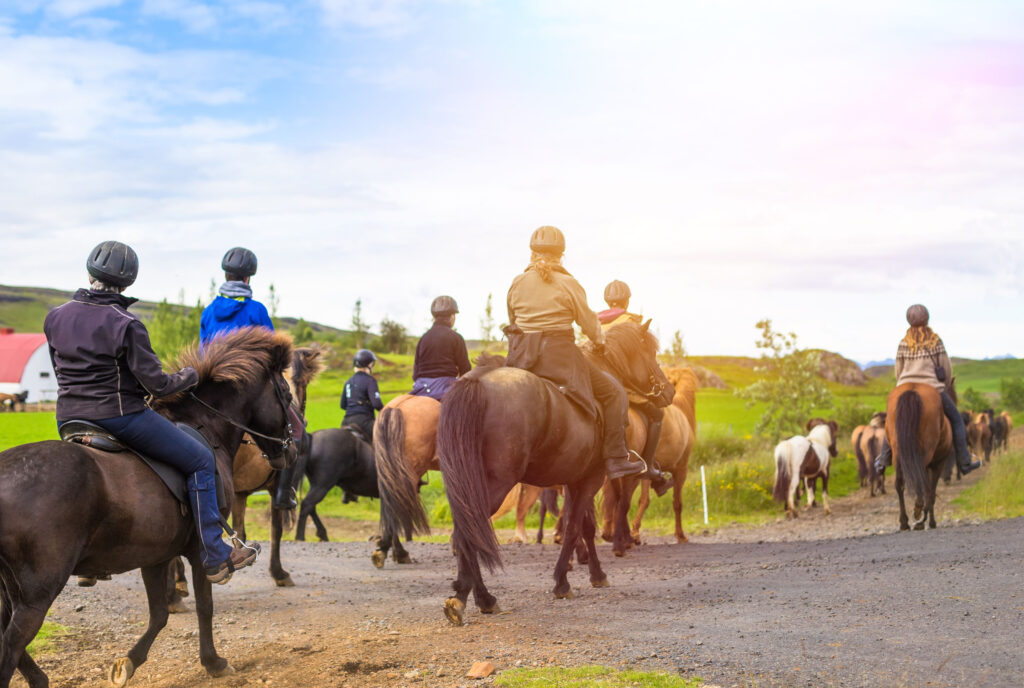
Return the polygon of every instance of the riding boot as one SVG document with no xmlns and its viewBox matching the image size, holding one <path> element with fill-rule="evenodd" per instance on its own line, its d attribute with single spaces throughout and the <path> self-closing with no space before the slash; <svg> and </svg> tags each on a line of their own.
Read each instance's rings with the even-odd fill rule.
<svg viewBox="0 0 1024 688">
<path fill-rule="evenodd" d="M 298 506 L 292 484 L 294 469 L 294 464 L 280 470 L 278 477 L 276 489 L 273 501 L 273 508 L 283 510 L 290 510 L 294 509 Z"/>
<path fill-rule="evenodd" d="M 944 390 L 941 395 L 943 410 L 950 423 L 953 437 L 957 461 L 962 474 L 966 474 L 982 465 L 980 461 L 972 461 L 972 457 L 967 446 L 966 435 L 966 428 L 962 417 L 953 400 Z"/>
<path fill-rule="evenodd" d="M 654 460 L 662 428 L 662 420 L 651 420 L 648 427 L 647 440 L 641 455 L 647 466 L 647 470 L 643 477 L 649 479 L 658 497 L 663 496 L 672 486 L 671 475 L 663 472 L 658 469 Z"/>
<path fill-rule="evenodd" d="M 883 473 L 886 467 L 892 464 L 892 451 L 887 439 L 883 439 L 881 451 L 878 456 L 874 461 L 874 466 L 876 473 L 880 474 Z"/>
<path fill-rule="evenodd" d="M 630 449 L 627 456 L 619 458 L 606 458 L 605 462 L 607 474 L 610 479 L 615 479 L 640 474 L 645 472 L 646 465 L 640 456 Z M 637 460 L 631 460 L 635 456 Z"/>
</svg>

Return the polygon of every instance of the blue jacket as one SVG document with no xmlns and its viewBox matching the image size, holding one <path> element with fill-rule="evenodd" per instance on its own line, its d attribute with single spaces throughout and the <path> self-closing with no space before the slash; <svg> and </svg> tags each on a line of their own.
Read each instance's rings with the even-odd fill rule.
<svg viewBox="0 0 1024 688">
<path fill-rule="evenodd" d="M 207 343 L 211 338 L 220 333 L 248 326 L 260 326 L 273 330 L 273 324 L 265 307 L 259 302 L 250 298 L 244 299 L 236 299 L 218 295 L 204 310 L 202 314 L 200 332 L 200 345 Z"/>
</svg>

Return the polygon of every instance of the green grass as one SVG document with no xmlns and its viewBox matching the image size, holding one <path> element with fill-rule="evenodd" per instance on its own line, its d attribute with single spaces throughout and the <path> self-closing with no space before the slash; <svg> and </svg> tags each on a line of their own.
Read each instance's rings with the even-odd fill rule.
<svg viewBox="0 0 1024 688">
<path fill-rule="evenodd" d="M 962 391 L 972 387 L 980 392 L 995 393 L 1000 392 L 1000 381 L 1004 378 L 1013 378 L 1024 377 L 1024 359 L 1003 359 L 999 360 L 977 361 L 968 361 L 954 365 L 957 390 Z"/>
<path fill-rule="evenodd" d="M 602 666 L 584 666 L 571 668 L 558 667 L 540 668 L 520 668 L 505 670 L 495 679 L 494 684 L 511 688 L 581 688 L 585 687 L 608 688 L 630 688 L 641 685 L 645 688 L 696 688 L 702 684 L 702 678 L 684 678 L 664 672 L 656 672 L 620 670 Z"/>
<path fill-rule="evenodd" d="M 994 457 L 990 465 L 979 482 L 964 490 L 954 501 L 963 511 L 986 519 L 1005 518 L 1024 516 L 1024 451 L 1017 450 Z"/>
<path fill-rule="evenodd" d="M 0 451 L 19 445 L 27 443 L 58 438 L 54 412 L 27 412 L 25 413 L 0 413 Z"/>
<path fill-rule="evenodd" d="M 60 640 L 68 634 L 68 629 L 62 625 L 50 622 L 45 622 L 33 641 L 28 645 L 27 650 L 30 654 L 36 657 L 42 654 L 46 654 L 56 650 Z"/>
</svg>

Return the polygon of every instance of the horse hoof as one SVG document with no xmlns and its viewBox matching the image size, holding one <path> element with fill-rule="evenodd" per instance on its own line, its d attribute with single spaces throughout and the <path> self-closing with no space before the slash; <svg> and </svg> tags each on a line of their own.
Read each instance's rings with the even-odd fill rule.
<svg viewBox="0 0 1024 688">
<path fill-rule="evenodd" d="M 386 560 L 386 556 L 384 552 L 380 550 L 376 550 L 372 553 L 371 558 L 372 562 L 376 568 L 381 569 L 383 568 Z"/>
<path fill-rule="evenodd" d="M 687 535 L 686 537 L 683 533 L 682 535 L 678 535 L 676 536 L 676 540 L 677 544 L 687 543 L 689 541 Z"/>
<path fill-rule="evenodd" d="M 554 594 L 555 599 L 573 599 L 577 596 L 574 590 L 570 586 L 566 591 L 561 593 L 556 590 Z"/>
<path fill-rule="evenodd" d="M 606 542 L 612 542 L 613 538 L 612 534 L 608 532 L 601 532 L 601 539 Z M 561 542 L 561 539 L 556 539 L 556 542 Z"/>
<path fill-rule="evenodd" d="M 444 612 L 445 616 L 451 624 L 458 626 L 464 625 L 464 616 L 465 604 L 457 598 L 449 598 L 445 601 L 444 608 Z"/>
<path fill-rule="evenodd" d="M 295 587 L 295 584 L 288 573 L 282 578 L 275 578 L 274 580 L 276 587 Z"/>
<path fill-rule="evenodd" d="M 496 602 L 489 607 L 480 607 L 480 612 L 484 614 L 496 614 L 501 612 L 500 605 Z"/>
<path fill-rule="evenodd" d="M 832 513 L 830 509 L 825 509 L 824 514 L 827 516 L 831 515 Z"/>
<path fill-rule="evenodd" d="M 186 581 L 177 581 L 175 584 L 175 589 L 177 593 L 180 597 L 189 597 L 189 592 L 188 585 Z"/>
<path fill-rule="evenodd" d="M 186 613 L 188 609 L 184 602 L 180 599 L 176 599 L 168 603 L 168 610 L 170 614 Z"/>
<path fill-rule="evenodd" d="M 917 531 L 924 530 L 925 528 L 925 524 L 922 520 L 922 522 L 918 522 L 913 525 L 913 530 Z"/>
<path fill-rule="evenodd" d="M 294 541 L 301 542 L 305 542 L 306 539 L 305 539 L 304 535 L 297 535 L 294 539 Z"/>
<path fill-rule="evenodd" d="M 133 663 L 129 658 L 125 657 L 115 661 L 111 667 L 108 674 L 108 679 L 111 684 L 117 688 L 121 688 L 126 685 L 135 673 L 135 667 Z"/>
<path fill-rule="evenodd" d="M 595 588 L 606 588 L 611 586 L 606 576 L 602 579 L 595 581 L 591 581 L 591 586 Z"/>
<path fill-rule="evenodd" d="M 214 678 L 220 678 L 231 675 L 236 673 L 235 669 L 229 663 L 225 661 L 223 667 L 219 669 L 207 669 L 207 674 Z"/>
<path fill-rule="evenodd" d="M 912 528 L 910 528 L 909 524 L 900 524 L 900 531 L 908 531 Z"/>
<path fill-rule="evenodd" d="M 97 581 L 97 577 L 83 576 L 79 576 L 77 580 L 77 585 L 80 587 L 91 587 L 96 585 Z"/>
<path fill-rule="evenodd" d="M 404 553 L 395 557 L 395 561 L 397 564 L 408 565 L 415 563 L 412 558 L 408 553 Z"/>
<path fill-rule="evenodd" d="M 626 553 L 625 550 L 615 549 L 613 552 L 614 556 L 620 558 L 624 557 Z"/>
</svg>

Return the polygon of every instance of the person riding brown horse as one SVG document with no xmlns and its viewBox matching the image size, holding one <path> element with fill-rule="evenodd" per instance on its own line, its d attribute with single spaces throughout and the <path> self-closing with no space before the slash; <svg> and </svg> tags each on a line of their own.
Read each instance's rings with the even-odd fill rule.
<svg viewBox="0 0 1024 688">
<path fill-rule="evenodd" d="M 980 461 L 973 461 L 967 445 L 965 425 L 950 391 L 953 378 L 952 366 L 941 339 L 928 325 L 929 313 L 926 307 L 916 303 L 908 308 L 906 318 L 910 326 L 898 348 L 895 365 L 895 372 L 898 386 L 909 383 L 918 383 L 930 385 L 940 393 L 943 411 L 951 426 L 957 463 L 964 474 L 981 466 Z M 881 475 L 885 467 L 892 464 L 892 451 L 888 438 L 883 443 L 881 452 L 875 460 L 876 471 Z"/>
<path fill-rule="evenodd" d="M 588 362 L 576 345 L 572 325 L 577 323 L 600 355 L 605 345 L 605 334 L 596 315 L 588 306 L 584 289 L 561 264 L 566 242 L 562 232 L 554 226 L 542 226 L 533 232 L 530 240 L 531 260 L 526 270 L 514 279 L 507 296 L 509 324 L 506 330 L 509 340 L 508 366 L 527 370 L 558 385 L 566 396 L 596 418 L 595 399 L 603 414 L 603 454 L 608 475 L 612 479 L 644 473 L 649 468 L 638 454 L 627 449 L 625 434 L 627 423 L 627 398 L 622 386 L 596 366 Z M 655 479 L 661 478 L 660 473 L 646 476 Z"/>
<path fill-rule="evenodd" d="M 646 439 L 641 455 L 648 467 L 651 475 L 660 475 L 660 479 L 652 479 L 651 485 L 659 497 L 664 495 L 673 484 L 656 464 L 655 457 L 663 426 L 664 410 L 651 402 L 647 397 L 633 390 L 626 390 L 629 405 L 639 413 L 642 418 L 646 419 Z M 642 316 L 628 311 L 631 291 L 627 283 L 618 280 L 614 280 L 605 287 L 604 298 L 609 308 L 598 313 L 598 318 L 604 331 L 621 323 L 630 321 L 640 324 L 644 321 Z"/>
</svg>

